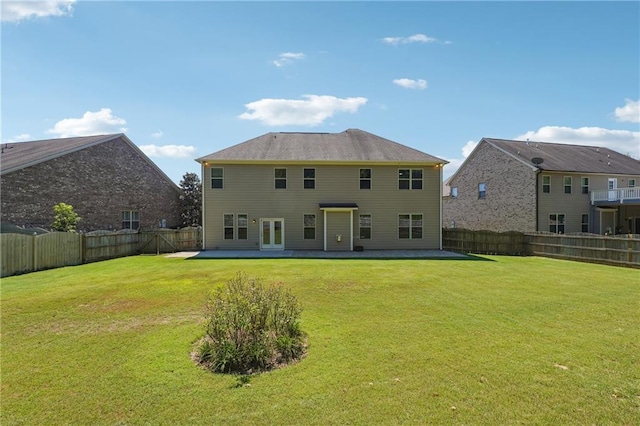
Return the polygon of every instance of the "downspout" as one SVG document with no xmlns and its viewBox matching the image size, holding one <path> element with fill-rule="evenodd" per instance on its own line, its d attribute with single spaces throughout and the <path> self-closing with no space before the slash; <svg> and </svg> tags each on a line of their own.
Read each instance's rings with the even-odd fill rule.
<svg viewBox="0 0 640 426">
<path fill-rule="evenodd" d="M 535 201 L 535 231 L 540 231 L 539 226 L 539 198 L 540 176 L 541 170 L 538 168 L 536 168 L 536 176 Z"/>
<path fill-rule="evenodd" d="M 439 220 L 440 224 L 439 229 L 439 250 L 443 250 L 443 245 L 442 241 L 443 237 L 443 183 L 443 164 L 439 164 L 439 201 L 440 205 L 439 210 L 439 216 L 440 216 Z"/>
<path fill-rule="evenodd" d="M 201 178 L 202 192 L 201 206 L 202 220 L 202 225 L 201 223 L 202 231 L 202 250 L 205 250 L 206 245 L 205 242 L 205 234 L 206 236 L 205 227 L 206 222 L 205 217 L 205 196 L 206 192 L 205 177 L 205 164 L 203 161 L 201 164 L 201 172 L 202 180 Z"/>
</svg>

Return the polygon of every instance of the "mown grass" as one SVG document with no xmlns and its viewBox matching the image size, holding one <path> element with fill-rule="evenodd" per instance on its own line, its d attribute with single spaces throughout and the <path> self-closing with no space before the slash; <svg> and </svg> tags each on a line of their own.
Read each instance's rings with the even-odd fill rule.
<svg viewBox="0 0 640 426">
<path fill-rule="evenodd" d="M 487 261 L 442 260 L 188 260 L 138 256 L 2 279 L 1 295 L 1 424 L 452 424 L 637 424 L 640 416 L 640 278 L 636 270 L 539 258 L 484 257 Z M 195 366 L 188 356 L 194 342 L 202 333 L 203 306 L 208 290 L 233 278 L 239 270 L 268 282 L 284 282 L 303 306 L 302 327 L 309 335 L 309 355 L 298 364 L 251 378 L 250 386 L 237 387 L 237 377 L 212 374 Z"/>
</svg>

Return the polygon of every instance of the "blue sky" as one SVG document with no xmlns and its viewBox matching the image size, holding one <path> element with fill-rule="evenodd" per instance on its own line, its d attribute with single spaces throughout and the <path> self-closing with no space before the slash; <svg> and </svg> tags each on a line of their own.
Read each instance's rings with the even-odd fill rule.
<svg viewBox="0 0 640 426">
<path fill-rule="evenodd" d="M 201 172 L 193 159 L 272 131 L 337 132 L 356 127 L 451 161 L 444 174 L 450 176 L 482 137 L 529 140 L 607 146 L 640 159 L 640 2 L 174 2 L 84 1 L 14 2 L 2 0 L 2 142 L 124 132 L 177 183 L 186 172 Z"/>
</svg>

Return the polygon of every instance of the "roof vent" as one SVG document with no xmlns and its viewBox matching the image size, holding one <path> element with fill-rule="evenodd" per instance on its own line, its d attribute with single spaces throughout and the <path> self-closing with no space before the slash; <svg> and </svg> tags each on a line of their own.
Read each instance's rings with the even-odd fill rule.
<svg viewBox="0 0 640 426">
<path fill-rule="evenodd" d="M 532 163 L 536 165 L 542 164 L 545 161 L 542 158 L 538 157 L 533 157 L 531 160 Z"/>
</svg>

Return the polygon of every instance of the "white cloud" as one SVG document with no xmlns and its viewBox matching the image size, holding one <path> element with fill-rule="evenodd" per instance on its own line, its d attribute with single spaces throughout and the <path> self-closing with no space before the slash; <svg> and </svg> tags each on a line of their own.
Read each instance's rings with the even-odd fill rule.
<svg viewBox="0 0 640 426">
<path fill-rule="evenodd" d="M 263 99 L 244 105 L 250 112 L 246 112 L 237 117 L 247 120 L 258 120 L 265 124 L 273 126 L 294 125 L 315 126 L 321 124 L 328 118 L 339 112 L 355 113 L 363 105 L 367 103 L 367 98 L 361 97 L 339 98 L 333 96 L 303 95 L 304 100 L 282 99 Z"/>
<path fill-rule="evenodd" d="M 461 149 L 462 154 L 462 158 L 447 158 L 441 157 L 450 162 L 444 166 L 443 171 L 444 180 L 454 174 L 463 163 L 466 159 L 476 147 L 479 143 L 477 141 L 469 140 Z"/>
<path fill-rule="evenodd" d="M 393 45 L 415 43 L 435 43 L 452 44 L 452 41 L 441 41 L 436 38 L 427 36 L 423 34 L 415 34 L 410 36 L 404 37 L 386 37 L 382 39 L 383 42 L 389 44 Z"/>
<path fill-rule="evenodd" d="M 194 146 L 176 145 L 167 145 L 161 146 L 150 144 L 152 145 L 143 145 L 138 147 L 148 156 L 151 157 L 159 157 L 182 158 L 189 158 L 194 156 L 196 152 L 196 148 Z"/>
<path fill-rule="evenodd" d="M 624 154 L 630 155 L 636 158 L 640 158 L 640 132 L 636 132 L 624 130 L 614 130 L 597 127 L 586 127 L 576 128 L 556 126 L 546 126 L 534 131 L 529 131 L 521 135 L 516 136 L 516 140 L 524 140 L 528 139 L 532 141 L 561 143 L 581 145 L 606 147 L 617 151 Z"/>
<path fill-rule="evenodd" d="M 165 134 L 160 130 L 158 130 L 158 131 L 151 134 L 151 137 L 154 138 L 160 138 Z"/>
<path fill-rule="evenodd" d="M 400 78 L 402 79 L 397 79 L 393 80 L 393 83 L 399 86 L 409 89 L 415 89 L 422 90 L 427 88 L 427 81 L 423 79 L 413 80 L 415 79 Z"/>
<path fill-rule="evenodd" d="M 126 120 L 112 115 L 111 109 L 107 108 L 103 108 L 96 112 L 87 111 L 81 118 L 69 118 L 58 121 L 52 129 L 47 130 L 47 133 L 56 134 L 60 137 L 84 136 L 93 135 L 115 133 L 123 133 L 128 130 L 122 126 L 126 124 Z"/>
<path fill-rule="evenodd" d="M 294 61 L 304 59 L 306 54 L 302 53 L 298 53 L 286 52 L 279 55 L 278 59 L 274 60 L 273 63 L 276 67 L 282 67 L 289 64 Z"/>
<path fill-rule="evenodd" d="M 625 106 L 616 108 L 614 113 L 617 121 L 624 122 L 631 122 L 636 123 L 640 122 L 640 100 L 636 101 L 629 99 L 625 99 Z"/>
<path fill-rule="evenodd" d="M 57 16 L 72 15 L 73 9 L 73 5 L 77 0 L 51 0 L 47 1 L 1 1 L 1 20 L 4 22 L 18 22 L 24 20 L 35 18 L 40 18 L 50 16 Z"/>
</svg>

